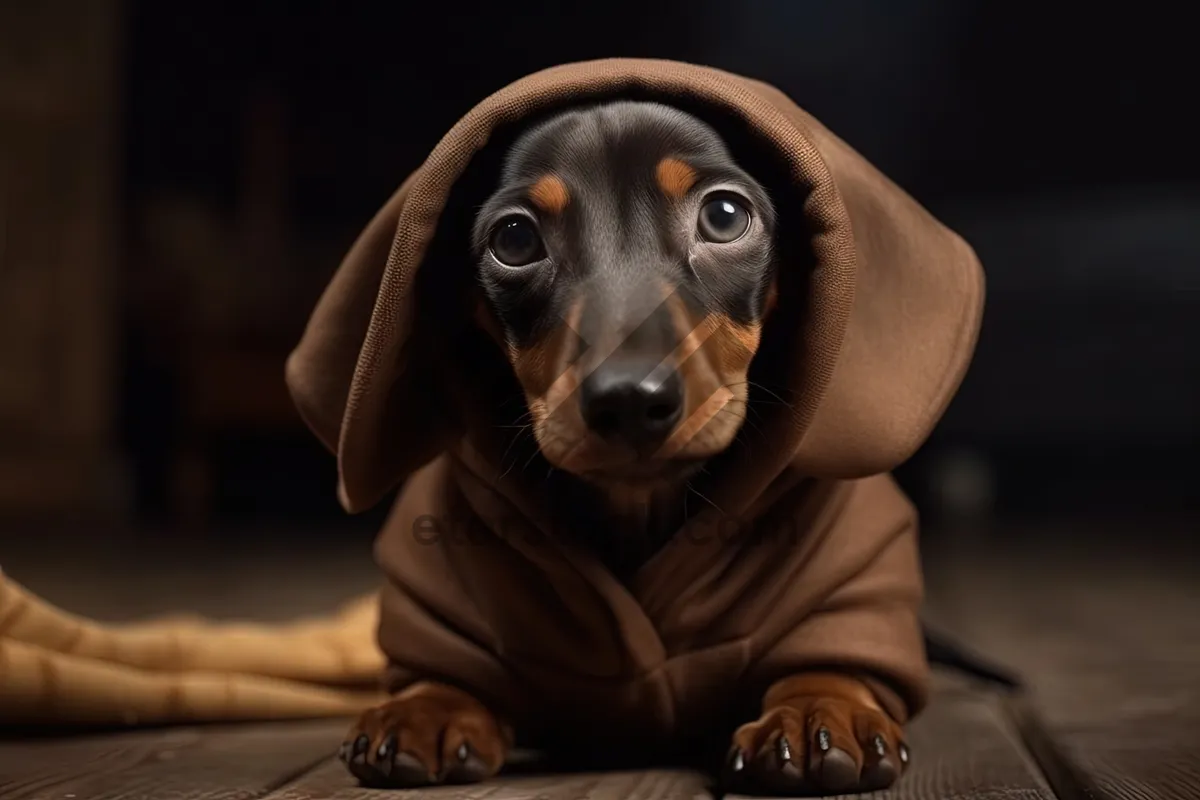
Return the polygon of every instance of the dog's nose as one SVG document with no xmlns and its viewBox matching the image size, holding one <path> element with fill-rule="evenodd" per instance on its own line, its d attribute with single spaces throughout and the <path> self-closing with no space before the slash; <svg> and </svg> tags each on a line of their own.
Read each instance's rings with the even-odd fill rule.
<svg viewBox="0 0 1200 800">
<path fill-rule="evenodd" d="M 595 369 L 584 381 L 580 389 L 581 412 L 588 427 L 603 438 L 624 441 L 630 444 L 643 446 L 663 440 L 668 436 L 682 416 L 684 404 L 683 384 L 677 371 L 673 369 L 666 372 L 656 369 L 659 364 L 627 359 L 612 359 Z"/>
</svg>

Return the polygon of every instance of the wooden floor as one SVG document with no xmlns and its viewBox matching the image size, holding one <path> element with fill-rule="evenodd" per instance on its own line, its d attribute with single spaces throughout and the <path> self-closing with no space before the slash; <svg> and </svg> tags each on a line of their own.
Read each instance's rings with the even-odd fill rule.
<svg viewBox="0 0 1200 800">
<path fill-rule="evenodd" d="M 1110 521 L 1064 531 L 1061 525 L 946 536 L 928 545 L 929 620 L 979 653 L 1018 671 L 1032 687 L 1020 696 L 1005 694 L 949 672 L 939 673 L 933 703 L 910 729 L 914 766 L 898 787 L 871 797 L 922 800 L 1049 800 L 1063 798 L 1200 800 L 1200 576 L 1195 524 L 1158 525 L 1152 532 Z M 360 789 L 332 755 L 347 723 L 336 721 L 296 724 L 174 729 L 105 735 L 0 740 L 0 799 L 87 800 L 153 798 L 188 800 L 415 798 L 530 800 L 708 798 L 716 793 L 705 775 L 681 771 L 546 775 L 512 774 L 480 787 L 403 792 Z M 81 543 L 70 563 L 48 561 L 38 546 L 0 538 L 5 571 L 57 602 L 111 619 L 185 608 L 221 615 L 253 607 L 267 617 L 314 610 L 371 584 L 373 577 L 363 542 L 317 537 L 288 555 L 265 546 L 230 556 L 238 536 L 165 547 L 148 537 L 136 547 Z M 272 582 L 264 595 L 264 574 L 285 567 L 292 582 Z M 136 562 L 140 580 L 117 581 Z"/>
</svg>

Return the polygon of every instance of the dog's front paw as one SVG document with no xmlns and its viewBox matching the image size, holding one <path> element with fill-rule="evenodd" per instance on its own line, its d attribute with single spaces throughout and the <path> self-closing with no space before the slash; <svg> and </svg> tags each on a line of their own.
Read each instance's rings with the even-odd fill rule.
<svg viewBox="0 0 1200 800">
<path fill-rule="evenodd" d="M 760 719 L 742 726 L 735 732 L 727 766 L 727 779 L 732 788 L 751 793 L 830 794 L 873 791 L 890 787 L 908 766 L 910 756 L 902 729 L 871 700 L 837 686 L 827 693 L 818 685 L 795 687 L 798 691 L 769 704 Z"/>
<path fill-rule="evenodd" d="M 478 782 L 496 774 L 503 764 L 511 741 L 511 732 L 484 706 L 471 696 L 455 688 L 430 682 L 422 682 L 413 685 L 384 704 L 365 711 L 351 728 L 341 746 L 339 756 L 353 775 L 366 785 L 377 787 L 407 787 Z"/>
</svg>

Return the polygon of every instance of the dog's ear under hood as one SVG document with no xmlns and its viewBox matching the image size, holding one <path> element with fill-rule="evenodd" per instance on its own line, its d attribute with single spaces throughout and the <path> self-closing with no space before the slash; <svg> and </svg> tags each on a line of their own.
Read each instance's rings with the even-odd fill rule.
<svg viewBox="0 0 1200 800">
<path fill-rule="evenodd" d="M 416 293 L 418 270 L 470 270 L 470 263 L 437 263 L 426 255 L 450 192 L 472 160 L 499 130 L 557 107 L 632 96 L 676 104 L 738 121 L 779 166 L 781 183 L 797 191 L 801 218 L 780 219 L 782 237 L 804 237 L 804 263 L 783 263 L 780 269 L 804 272 L 781 280 L 780 306 L 804 307 L 792 340 L 788 380 L 794 402 L 778 422 L 779 448 L 755 454 L 751 470 L 732 473 L 763 485 L 789 465 L 812 477 L 853 478 L 888 471 L 917 450 L 943 413 L 967 369 L 978 333 L 984 294 L 982 270 L 971 248 L 848 146 L 772 86 L 714 69 L 660 60 L 608 59 L 555 67 L 530 75 L 489 96 L 459 121 L 377 215 L 350 252 L 319 303 L 286 371 L 289 388 L 306 422 L 339 459 L 341 502 L 351 512 L 365 509 L 452 443 L 459 430 L 439 398 L 438 364 L 416 319 L 424 304 Z"/>
</svg>

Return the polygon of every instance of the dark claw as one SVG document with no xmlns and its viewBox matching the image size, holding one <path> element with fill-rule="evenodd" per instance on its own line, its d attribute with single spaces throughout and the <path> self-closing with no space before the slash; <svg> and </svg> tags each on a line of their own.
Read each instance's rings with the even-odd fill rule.
<svg viewBox="0 0 1200 800">
<path fill-rule="evenodd" d="M 776 744 L 775 774 L 768 778 L 773 790 L 794 793 L 802 790 L 804 783 L 804 768 L 793 761 L 793 754 L 791 745 L 785 734 L 781 732 Z"/>
<path fill-rule="evenodd" d="M 895 781 L 897 777 L 897 771 L 891 759 L 885 757 L 872 765 L 867 765 L 864 769 L 860 789 L 864 791 L 876 791 L 890 787 Z"/>
<path fill-rule="evenodd" d="M 365 734 L 361 734 L 354 742 L 351 760 L 357 763 L 364 763 L 367 751 L 369 748 L 370 742 L 369 737 Z"/>
<path fill-rule="evenodd" d="M 343 743 L 343 759 L 350 773 L 366 786 L 380 779 L 379 773 L 374 766 L 367 763 L 366 754 L 370 746 L 370 738 L 365 734 L 361 734 L 351 742 Z"/>
<path fill-rule="evenodd" d="M 821 757 L 818 773 L 818 780 L 823 789 L 837 793 L 844 793 L 854 788 L 859 783 L 859 770 L 852 757 L 841 748 L 832 748 Z"/>
<path fill-rule="evenodd" d="M 781 764 L 786 764 L 791 761 L 791 752 L 789 743 L 785 735 L 781 735 L 777 741 L 777 749 L 778 759 Z"/>
<path fill-rule="evenodd" d="M 428 785 L 431 781 L 428 768 L 412 755 L 404 752 L 400 752 L 394 756 L 391 775 L 393 782 L 407 786 L 415 786 Z"/>
<path fill-rule="evenodd" d="M 831 737 L 830 732 L 825 728 L 823 727 L 818 730 L 817 737 L 817 744 L 819 749 L 823 752 L 828 752 L 831 748 Z"/>
<path fill-rule="evenodd" d="M 488 772 L 487 767 L 481 759 L 476 756 L 468 744 L 464 742 L 457 749 L 455 753 L 458 763 L 451 765 L 447 765 L 442 778 L 443 782 L 451 784 L 462 784 L 479 782 L 485 778 Z"/>
<path fill-rule="evenodd" d="M 377 765 L 386 773 L 390 773 L 395 752 L 396 744 L 396 739 L 395 734 L 389 734 L 378 747 L 376 754 L 376 759 Z"/>
<path fill-rule="evenodd" d="M 876 734 L 871 741 L 871 747 L 873 754 L 868 756 L 864 765 L 860 785 L 860 791 L 875 791 L 885 789 L 891 786 L 898 776 L 898 770 L 894 759 L 889 756 L 887 740 L 880 734 Z M 903 759 L 903 749 L 901 745 L 900 752 Z"/>
</svg>

